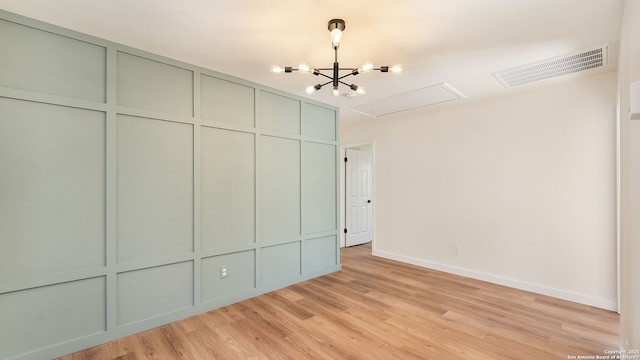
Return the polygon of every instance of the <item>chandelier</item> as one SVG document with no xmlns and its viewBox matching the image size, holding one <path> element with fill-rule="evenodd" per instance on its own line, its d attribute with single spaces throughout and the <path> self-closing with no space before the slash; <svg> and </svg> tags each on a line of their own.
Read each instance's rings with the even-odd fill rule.
<svg viewBox="0 0 640 360">
<path fill-rule="evenodd" d="M 352 67 L 340 68 L 338 61 L 338 49 L 342 38 L 342 34 L 345 29 L 345 21 L 341 19 L 331 19 L 328 23 L 332 45 L 334 52 L 334 59 L 333 67 L 329 68 L 316 68 L 304 62 L 299 63 L 298 68 L 286 66 L 272 66 L 270 70 L 272 74 L 290 73 L 294 71 L 321 76 L 330 80 L 326 82 L 306 87 L 306 93 L 310 95 L 319 90 L 326 85 L 332 84 L 333 89 L 332 94 L 337 97 L 340 93 L 339 86 L 341 84 L 346 86 L 360 95 L 364 95 L 367 91 L 363 87 L 343 81 L 347 77 L 376 70 L 385 73 L 389 72 L 397 74 L 402 73 L 404 69 L 402 65 L 384 66 L 375 69 L 373 62 L 368 61 L 357 67 Z M 348 73 L 340 76 L 340 71 L 348 71 Z M 330 75 L 323 73 L 323 71 L 330 72 Z"/>
</svg>

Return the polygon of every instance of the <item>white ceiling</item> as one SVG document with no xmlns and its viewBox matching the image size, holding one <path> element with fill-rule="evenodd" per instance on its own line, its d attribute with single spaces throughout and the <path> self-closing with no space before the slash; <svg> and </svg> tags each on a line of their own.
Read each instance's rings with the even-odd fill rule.
<svg viewBox="0 0 640 360">
<path fill-rule="evenodd" d="M 295 72 L 278 76 L 270 75 L 270 65 L 296 66 L 302 60 L 316 67 L 332 67 L 333 55 L 326 22 L 333 18 L 342 18 L 347 22 L 339 53 L 340 67 L 355 67 L 369 59 L 377 66 L 401 63 L 406 67 L 403 75 L 375 72 L 351 77 L 349 81 L 367 88 L 367 95 L 360 97 L 333 97 L 329 86 L 309 97 L 340 107 L 342 121 L 364 121 L 367 117 L 347 110 L 369 102 L 381 100 L 444 82 L 467 97 L 451 103 L 484 98 L 573 78 L 574 76 L 506 89 L 492 74 L 496 72 L 607 43 L 610 47 L 610 66 L 587 72 L 581 76 L 616 69 L 623 0 L 398 0 L 394 1 L 358 0 L 179 0 L 0 0 L 1 9 L 238 77 L 303 96 L 305 87 L 320 82 L 314 76 Z"/>
</svg>

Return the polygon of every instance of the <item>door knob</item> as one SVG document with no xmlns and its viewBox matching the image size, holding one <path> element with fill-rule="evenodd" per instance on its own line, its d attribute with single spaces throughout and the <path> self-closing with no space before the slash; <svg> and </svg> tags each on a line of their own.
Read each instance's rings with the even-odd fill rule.
<svg viewBox="0 0 640 360">
<path fill-rule="evenodd" d="M 367 200 L 367 203 L 371 203 L 371 200 Z"/>
</svg>

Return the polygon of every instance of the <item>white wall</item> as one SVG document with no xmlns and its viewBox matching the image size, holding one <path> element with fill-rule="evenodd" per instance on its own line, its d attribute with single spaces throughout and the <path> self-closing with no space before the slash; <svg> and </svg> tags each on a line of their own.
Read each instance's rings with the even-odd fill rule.
<svg viewBox="0 0 640 360">
<path fill-rule="evenodd" d="M 616 72 L 609 72 L 492 99 L 406 112 L 359 124 L 343 124 L 340 143 L 347 144 L 374 140 L 376 145 L 375 182 L 376 205 L 374 254 L 551 295 L 609 309 L 616 309 L 616 274 L 615 133 Z M 460 245 L 460 255 L 454 255 L 452 244 Z"/>
<path fill-rule="evenodd" d="M 620 130 L 621 176 L 621 280 L 621 297 L 620 302 L 622 345 L 627 349 L 640 349 L 640 221 L 640 192 L 638 186 L 640 182 L 640 120 L 629 120 L 629 86 L 630 82 L 640 81 L 640 44 L 638 40 L 640 36 L 640 1 L 634 0 L 627 0 L 625 4 L 621 37 L 621 46 L 619 70 Z"/>
</svg>

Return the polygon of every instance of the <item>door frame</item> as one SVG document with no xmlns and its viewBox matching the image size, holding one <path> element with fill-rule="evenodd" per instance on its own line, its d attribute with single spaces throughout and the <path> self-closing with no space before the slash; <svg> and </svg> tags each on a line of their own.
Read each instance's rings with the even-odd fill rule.
<svg viewBox="0 0 640 360">
<path fill-rule="evenodd" d="M 346 198 L 345 200 L 346 188 L 345 184 L 346 178 L 346 165 L 344 161 L 346 149 L 351 149 L 364 151 L 369 153 L 371 160 L 371 177 L 372 187 L 371 191 L 372 197 L 372 216 L 371 220 L 372 234 L 372 250 L 375 249 L 375 207 L 376 203 L 375 198 L 375 141 L 366 141 L 363 142 L 341 145 L 339 150 L 340 156 L 339 176 L 340 190 L 340 217 L 339 215 L 340 223 L 339 231 L 340 237 L 340 248 L 345 247 L 346 241 L 346 237 L 343 230 L 344 230 L 346 225 L 345 221 L 346 211 Z"/>
</svg>

